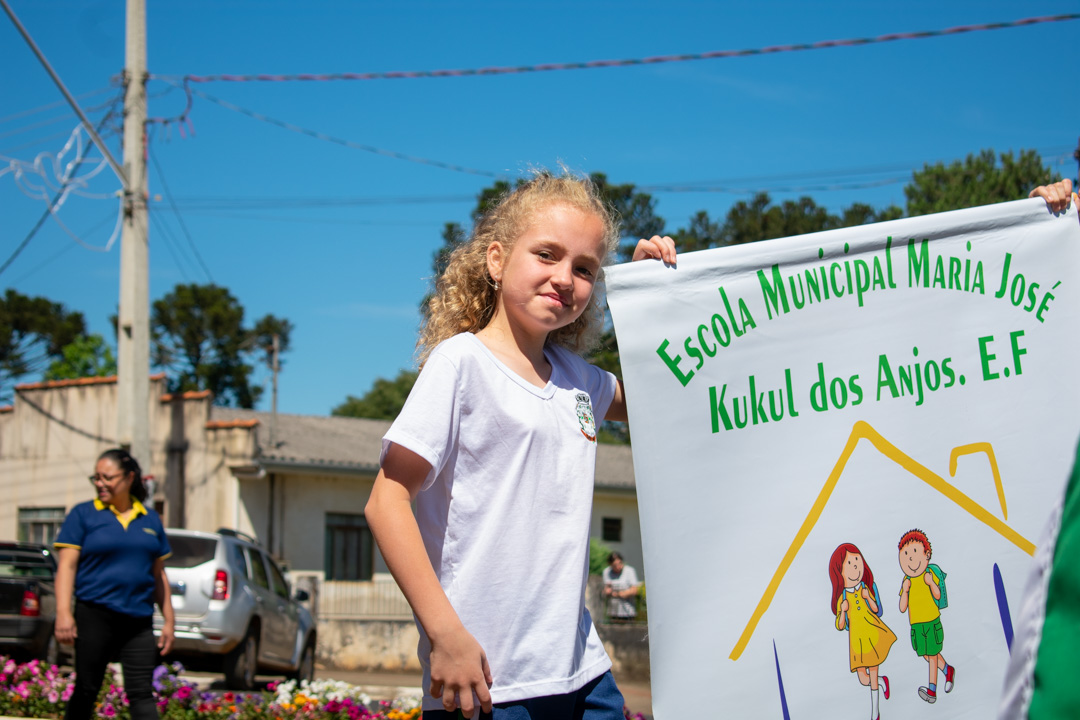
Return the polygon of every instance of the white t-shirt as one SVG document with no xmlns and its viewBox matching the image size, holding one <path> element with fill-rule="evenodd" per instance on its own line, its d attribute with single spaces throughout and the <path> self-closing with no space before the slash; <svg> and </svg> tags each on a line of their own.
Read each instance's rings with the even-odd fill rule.
<svg viewBox="0 0 1080 720">
<path fill-rule="evenodd" d="M 604 584 L 609 586 L 615 591 L 621 592 L 640 585 L 634 568 L 624 564 L 622 571 L 618 576 L 614 575 L 613 569 L 609 566 L 603 569 L 602 577 Z M 637 614 L 635 601 L 631 599 L 611 597 L 608 603 L 608 616 L 615 618 L 635 618 Z"/>
<path fill-rule="evenodd" d="M 425 547 L 444 591 L 463 623 L 485 651 L 493 674 L 492 701 L 501 702 L 573 692 L 611 668 L 584 604 L 596 447 L 596 418 L 604 417 L 615 393 L 616 378 L 559 346 L 544 348 L 553 372 L 544 388 L 530 384 L 503 364 L 472 333 L 462 333 L 443 342 L 431 353 L 403 409 L 383 439 L 383 457 L 392 442 L 419 454 L 433 466 L 416 500 L 416 516 Z M 430 641 L 417 622 L 421 638 L 418 654 L 424 670 L 423 689 L 430 687 Z M 425 695 L 424 710 L 441 708 L 441 700 Z"/>
</svg>

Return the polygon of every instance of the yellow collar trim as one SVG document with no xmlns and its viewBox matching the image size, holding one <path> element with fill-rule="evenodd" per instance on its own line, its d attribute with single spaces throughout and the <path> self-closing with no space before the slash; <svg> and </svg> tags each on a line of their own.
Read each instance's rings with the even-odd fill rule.
<svg viewBox="0 0 1080 720">
<path fill-rule="evenodd" d="M 101 511 L 107 508 L 111 510 L 126 531 L 131 521 L 140 515 L 147 515 L 147 510 L 138 500 L 133 498 L 131 508 L 128 512 L 122 513 L 113 506 L 104 504 L 100 499 L 94 499 L 94 505 L 97 510 Z"/>
</svg>

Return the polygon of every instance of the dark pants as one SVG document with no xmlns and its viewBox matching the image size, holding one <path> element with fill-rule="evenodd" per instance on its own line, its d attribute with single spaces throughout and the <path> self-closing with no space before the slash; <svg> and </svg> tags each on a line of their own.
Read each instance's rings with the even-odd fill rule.
<svg viewBox="0 0 1080 720">
<path fill-rule="evenodd" d="M 496 704 L 491 714 L 479 712 L 479 720 L 623 720 L 625 716 L 623 711 L 624 699 L 617 687 L 612 674 L 608 671 L 575 692 Z M 424 711 L 423 716 L 425 720 L 458 720 L 464 716 L 460 710 L 450 713 L 440 709 Z"/>
<path fill-rule="evenodd" d="M 65 720 L 88 720 L 93 716 L 95 705 L 109 662 L 118 659 L 122 665 L 125 691 L 128 698 L 132 720 L 158 720 L 159 716 L 152 692 L 152 673 L 158 661 L 158 650 L 152 627 L 152 617 L 139 618 L 116 612 L 99 605 L 77 602 L 75 611 L 76 631 L 74 668 L 76 673 L 75 689 L 67 705 Z"/>
</svg>

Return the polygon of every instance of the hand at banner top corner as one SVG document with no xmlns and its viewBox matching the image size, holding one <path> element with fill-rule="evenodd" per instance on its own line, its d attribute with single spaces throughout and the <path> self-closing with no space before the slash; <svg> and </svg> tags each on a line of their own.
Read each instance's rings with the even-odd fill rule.
<svg viewBox="0 0 1080 720">
<path fill-rule="evenodd" d="M 639 240 L 631 258 L 632 262 L 650 258 L 663 260 L 668 265 L 676 265 L 676 250 L 674 240 L 668 236 L 655 235 L 647 240 L 643 239 Z"/>
<path fill-rule="evenodd" d="M 1072 192 L 1072 183 L 1070 179 L 1065 179 L 1050 185 L 1036 187 L 1031 192 L 1028 197 L 1042 197 L 1046 202 L 1049 209 L 1055 213 L 1062 212 L 1068 208 L 1070 200 L 1076 197 L 1076 194 Z"/>
</svg>

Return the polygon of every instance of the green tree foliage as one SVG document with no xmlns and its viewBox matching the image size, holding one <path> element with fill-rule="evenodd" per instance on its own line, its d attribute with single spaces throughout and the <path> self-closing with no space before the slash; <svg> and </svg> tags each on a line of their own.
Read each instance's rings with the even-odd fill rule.
<svg viewBox="0 0 1080 720">
<path fill-rule="evenodd" d="M 589 574 L 599 576 L 603 574 L 603 570 L 608 567 L 608 558 L 612 550 L 599 539 L 591 537 L 589 543 Z"/>
<path fill-rule="evenodd" d="M 1032 150 L 1021 150 L 1016 159 L 1011 152 L 1002 153 L 999 160 L 992 149 L 984 149 L 977 155 L 971 154 L 963 161 L 956 161 L 947 166 L 943 163 L 925 165 L 923 169 L 914 173 L 912 180 L 905 188 L 908 216 L 915 216 L 1026 198 L 1032 188 L 1052 182 L 1056 179 L 1049 169 L 1044 166 L 1038 153 Z"/>
<path fill-rule="evenodd" d="M 360 397 L 349 395 L 344 402 L 333 409 L 331 415 L 338 416 L 394 420 L 401 410 L 418 376 L 417 371 L 401 370 L 394 380 L 377 378 L 369 391 Z"/>
<path fill-rule="evenodd" d="M 263 359 L 268 368 L 273 368 L 273 339 L 275 334 L 278 338 L 279 368 L 284 364 L 284 360 L 279 356 L 290 346 L 290 337 L 294 327 L 289 320 L 271 315 L 266 315 L 255 323 L 249 334 L 249 343 L 263 353 Z"/>
<path fill-rule="evenodd" d="M 117 362 L 112 350 L 100 334 L 92 334 L 87 336 L 80 336 L 62 348 L 60 358 L 53 361 L 43 375 L 43 380 L 59 380 L 86 377 L 102 377 L 117 374 Z"/>
<path fill-rule="evenodd" d="M 9 288 L 0 299 L 0 400 L 7 402 L 11 400 L 14 383 L 25 376 L 42 372 L 51 361 L 62 357 L 64 347 L 85 333 L 85 320 L 81 313 L 67 310 L 62 304 L 53 302 L 41 297 L 29 297 Z"/>
<path fill-rule="evenodd" d="M 227 289 L 215 285 L 179 284 L 168 295 L 153 303 L 151 315 L 151 364 L 168 371 L 170 392 L 210 389 L 217 404 L 251 408 L 257 403 L 263 391 L 262 386 L 251 383 L 254 368 L 249 361 L 260 354 L 269 355 L 269 336 L 276 332 L 280 337 L 280 353 L 288 350 L 292 325 L 289 321 L 268 315 L 249 328 L 244 323 L 244 307 Z"/>
<path fill-rule="evenodd" d="M 824 207 L 818 206 L 812 198 L 804 196 L 796 200 L 787 200 L 775 205 L 767 193 L 761 192 L 748 201 L 738 201 L 730 209 L 722 224 L 711 220 L 706 211 L 700 211 L 691 218 L 688 226 L 675 231 L 672 236 L 680 253 L 797 235 L 894 219 L 902 216 L 903 212 L 899 207 L 891 206 L 880 211 L 862 203 L 856 203 L 845 209 L 839 215 L 831 213 Z"/>
</svg>

